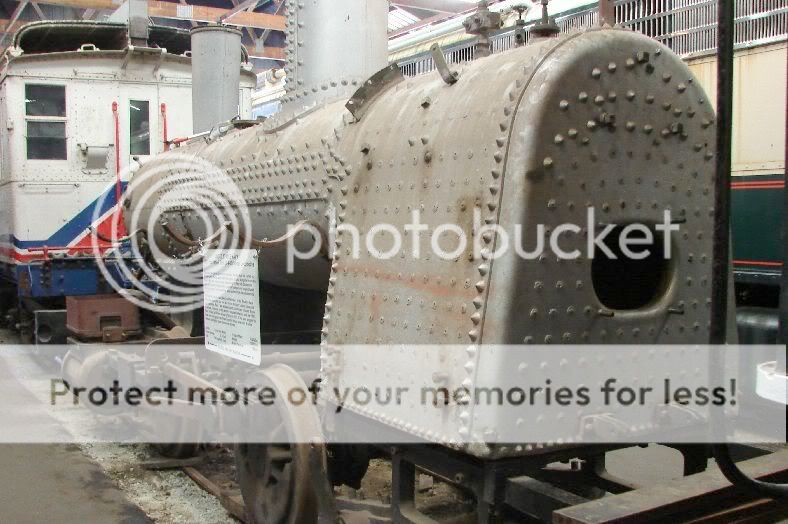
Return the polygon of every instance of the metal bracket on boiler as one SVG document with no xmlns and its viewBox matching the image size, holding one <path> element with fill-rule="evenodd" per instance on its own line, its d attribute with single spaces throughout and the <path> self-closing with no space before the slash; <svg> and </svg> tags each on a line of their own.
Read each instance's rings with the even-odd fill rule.
<svg viewBox="0 0 788 524">
<path fill-rule="evenodd" d="M 347 103 L 346 107 L 357 121 L 361 119 L 368 109 L 370 104 L 393 85 L 403 80 L 403 75 L 398 65 L 394 63 L 379 71 L 370 77 L 353 95 Z"/>
<path fill-rule="evenodd" d="M 455 84 L 459 78 L 459 73 L 450 69 L 442 49 L 439 44 L 435 43 L 430 48 L 431 55 L 438 71 L 446 84 L 451 85 Z"/>
</svg>

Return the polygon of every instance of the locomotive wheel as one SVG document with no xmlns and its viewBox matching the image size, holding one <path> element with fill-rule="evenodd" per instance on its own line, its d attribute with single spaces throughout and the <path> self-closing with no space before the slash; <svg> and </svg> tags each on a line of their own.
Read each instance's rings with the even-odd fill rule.
<svg viewBox="0 0 788 524">
<path fill-rule="evenodd" d="M 198 337 L 204 335 L 203 307 L 198 309 L 191 311 L 176 313 L 170 313 L 169 315 L 172 321 L 177 325 L 183 328 L 190 337 Z"/>
<path fill-rule="evenodd" d="M 236 466 L 238 478 L 245 505 L 248 522 L 256 524 L 297 524 L 317 521 L 317 499 L 312 482 L 312 472 L 309 465 L 310 447 L 308 443 L 321 434 L 320 423 L 315 407 L 309 401 L 297 406 L 286 406 L 278 401 L 275 407 L 267 408 L 264 416 L 254 421 L 256 431 L 268 431 L 267 443 L 239 444 L 236 448 Z M 296 387 L 306 391 L 306 386 L 300 376 L 292 369 L 283 365 L 275 365 L 263 372 L 263 385 L 275 389 L 277 399 L 287 398 L 287 392 Z"/>
<path fill-rule="evenodd" d="M 202 452 L 202 446 L 198 443 L 154 443 L 153 447 L 158 454 L 165 458 L 180 459 L 185 459 L 197 456 Z"/>
<path fill-rule="evenodd" d="M 198 456 L 203 450 L 203 445 L 199 440 L 201 430 L 199 421 L 182 418 L 176 418 L 152 411 L 149 415 L 151 424 L 157 428 L 158 438 L 162 437 L 161 432 L 167 432 L 165 441 L 152 443 L 152 446 L 158 454 L 165 458 L 184 459 Z M 199 374 L 199 367 L 196 361 L 191 358 L 177 360 L 181 366 L 195 374 Z"/>
</svg>

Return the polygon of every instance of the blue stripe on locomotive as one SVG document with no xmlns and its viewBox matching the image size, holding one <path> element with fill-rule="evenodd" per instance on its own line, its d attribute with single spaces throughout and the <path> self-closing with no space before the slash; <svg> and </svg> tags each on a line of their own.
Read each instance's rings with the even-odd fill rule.
<svg viewBox="0 0 788 524">
<path fill-rule="evenodd" d="M 51 258 L 47 261 L 21 262 L 10 264 L 0 261 L 2 276 L 14 281 L 17 285 L 17 292 L 19 297 L 54 297 L 76 295 L 94 295 L 114 292 L 112 288 L 105 280 L 92 256 L 65 256 L 61 258 Z M 115 205 L 114 191 L 116 186 L 112 184 L 106 191 L 77 214 L 46 240 L 21 240 L 13 236 L 6 235 L 0 239 L 18 249 L 42 248 L 47 246 L 58 247 L 69 246 L 92 225 L 94 216 L 105 216 Z M 114 276 L 116 281 L 123 281 L 121 271 L 111 262 L 107 265 L 109 273 Z M 127 183 L 122 181 L 122 190 L 125 190 Z M 96 207 L 102 204 L 97 213 Z"/>
</svg>

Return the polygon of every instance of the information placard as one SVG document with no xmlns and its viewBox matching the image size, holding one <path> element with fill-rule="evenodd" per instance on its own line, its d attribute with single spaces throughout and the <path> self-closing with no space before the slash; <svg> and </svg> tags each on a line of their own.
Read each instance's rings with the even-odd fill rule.
<svg viewBox="0 0 788 524">
<path fill-rule="evenodd" d="M 208 350 L 258 366 L 261 361 L 260 330 L 260 312 L 258 270 L 258 255 L 255 249 L 239 249 L 235 250 L 206 250 L 203 262 L 205 346 Z"/>
</svg>

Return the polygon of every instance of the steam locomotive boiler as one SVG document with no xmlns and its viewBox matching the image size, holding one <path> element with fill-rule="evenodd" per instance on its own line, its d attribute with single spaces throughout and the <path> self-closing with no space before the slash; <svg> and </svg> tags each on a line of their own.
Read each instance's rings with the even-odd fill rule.
<svg viewBox="0 0 788 524">
<path fill-rule="evenodd" d="M 134 174 L 125 203 L 129 232 L 146 223 L 149 244 L 172 257 L 183 257 L 225 235 L 258 254 L 261 336 L 285 332 L 320 333 L 320 377 L 326 384 L 350 388 L 395 378 L 470 388 L 517 366 L 519 353 L 484 352 L 485 346 L 535 344 L 640 344 L 703 343 L 709 339 L 714 123 L 714 110 L 684 63 L 667 48 L 640 34 L 608 27 L 532 39 L 530 44 L 452 68 L 435 51 L 440 73 L 403 79 L 395 64 L 367 78 L 341 68 L 381 68 L 384 55 L 359 28 L 360 16 L 375 18 L 370 2 L 345 2 L 340 9 L 317 2 L 289 6 L 289 107 L 281 117 L 242 129 L 229 126 L 149 160 Z M 373 410 L 350 400 L 342 407 L 369 421 L 407 433 L 437 446 L 436 455 L 451 449 L 474 460 L 519 461 L 545 453 L 543 446 L 489 442 L 491 428 L 504 433 L 523 421 L 509 419 L 500 411 L 450 404 L 437 411 L 434 406 L 394 405 Z M 273 445 L 240 445 L 239 469 L 249 516 L 259 522 L 305 522 L 315 519 L 316 494 L 308 485 L 309 455 L 295 444 L 288 459 L 274 468 Z M 562 252 L 583 251 L 594 239 L 594 229 L 615 225 L 601 243 L 612 249 L 625 227 L 638 222 L 651 229 L 651 256 L 635 260 L 622 257 L 560 257 L 551 252 L 528 258 L 505 246 L 500 230 L 553 231 L 565 224 L 578 224 L 575 234 L 561 236 Z M 386 257 L 355 247 L 345 225 L 369 234 L 382 222 L 404 231 L 415 213 L 431 230 L 446 224 L 483 246 L 477 257 L 469 243 L 460 250 L 447 234 L 438 246 L 452 257 L 416 256 L 406 249 Z M 352 65 L 308 69 L 314 54 L 327 40 L 301 38 L 302 27 L 338 31 L 331 19 L 357 25 L 343 33 L 363 56 Z M 227 185 L 237 189 L 242 205 L 230 206 L 239 217 L 230 221 L 184 204 L 190 191 L 219 190 Z M 335 242 L 288 268 L 285 247 L 291 239 L 303 251 L 336 230 Z M 461 352 L 403 350 L 380 357 L 370 345 L 463 346 Z M 483 498 L 482 481 L 457 477 L 455 482 L 479 490 L 480 516 L 497 503 Z M 677 231 L 666 244 L 658 227 L 666 218 Z M 279 366 L 270 373 L 281 383 L 299 379 Z M 642 421 L 626 421 L 632 432 L 643 431 Z M 379 252 L 393 247 L 380 235 Z M 160 183 L 175 172 L 179 182 Z M 279 483 L 267 478 L 279 467 Z M 194 164 L 215 166 L 211 171 L 195 169 Z M 305 80 L 301 66 L 317 77 Z M 304 423 L 294 415 L 289 425 Z M 467 446 L 468 439 L 487 443 Z"/>
<path fill-rule="evenodd" d="M 348 250 L 341 234 L 332 258 L 316 257 L 288 274 L 283 259 L 261 247 L 260 281 L 283 287 L 319 291 L 332 297 L 323 327 L 326 344 L 391 342 L 412 343 L 541 343 L 578 341 L 669 342 L 694 332 L 703 341 L 706 324 L 710 213 L 709 183 L 712 164 L 713 110 L 682 62 L 665 49 L 630 31 L 598 29 L 550 39 L 466 65 L 451 85 L 436 75 L 412 79 L 386 78 L 367 87 L 378 92 L 370 99 L 357 99 L 328 102 L 292 120 L 233 130 L 209 142 L 198 140 L 152 159 L 135 175 L 144 182 L 134 187 L 127 204 L 142 222 L 155 224 L 151 236 L 163 251 L 176 255 L 190 247 L 171 233 L 181 229 L 192 238 L 207 238 L 213 234 L 193 211 L 165 210 L 166 228 L 149 215 L 162 209 L 162 199 L 178 196 L 179 187 L 157 188 L 156 197 L 137 200 L 157 180 L 145 172 L 167 167 L 171 156 L 194 156 L 220 167 L 244 195 L 252 228 L 238 233 L 246 240 L 278 238 L 299 221 L 309 220 L 328 233 L 330 208 L 336 210 L 337 223 L 348 222 L 367 232 L 378 217 L 403 228 L 414 210 L 421 210 L 428 225 L 451 221 L 465 227 L 471 238 L 472 211 L 479 210 L 484 224 L 586 223 L 586 208 L 596 208 L 598 222 L 661 224 L 664 209 L 672 209 L 675 221 L 687 222 L 670 264 L 648 259 L 638 264 L 649 271 L 579 262 L 565 264 L 544 258 L 528 263 L 509 258 L 470 260 L 466 253 L 449 262 L 395 259 L 385 263 L 362 258 L 344 263 Z M 358 312 L 368 310 L 373 297 L 348 296 L 344 289 L 375 289 L 377 294 L 441 296 L 442 306 L 420 314 L 422 326 L 441 325 L 443 329 L 408 329 L 403 323 L 409 316 L 407 303 L 393 302 L 376 309 L 385 318 L 401 321 L 358 325 Z M 539 322 L 520 318 L 532 308 L 559 308 L 564 319 L 554 330 Z M 695 306 L 683 317 L 670 317 L 667 309 L 679 302 Z M 604 308 L 626 312 L 612 317 L 597 314 Z M 485 235 L 484 244 L 492 252 L 496 239 Z M 586 242 L 568 240 L 567 252 Z M 194 175 L 192 185 L 211 185 Z M 565 315 L 571 305 L 578 315 Z"/>
</svg>

